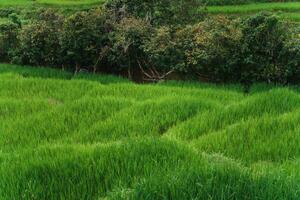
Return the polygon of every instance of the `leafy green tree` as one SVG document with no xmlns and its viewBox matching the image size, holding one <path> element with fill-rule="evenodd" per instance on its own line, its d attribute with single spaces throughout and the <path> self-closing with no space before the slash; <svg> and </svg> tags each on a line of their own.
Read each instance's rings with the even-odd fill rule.
<svg viewBox="0 0 300 200">
<path fill-rule="evenodd" d="M 122 70 L 126 70 L 129 78 L 132 78 L 133 73 L 139 70 L 139 65 L 141 61 L 145 59 L 146 56 L 143 47 L 144 43 L 148 40 L 153 30 L 151 26 L 147 20 L 137 19 L 133 17 L 125 17 L 120 22 L 115 25 L 115 31 L 111 35 L 111 47 L 109 56 L 109 60 L 111 64 L 117 66 Z"/>
<path fill-rule="evenodd" d="M 99 60 L 101 57 L 101 53 L 107 44 L 108 40 L 109 25 L 107 23 L 107 15 L 105 11 L 101 9 L 96 9 L 86 12 L 78 12 L 66 19 L 63 25 L 62 31 L 60 35 L 60 42 L 62 50 L 62 55 L 66 55 L 62 58 L 62 62 L 71 65 L 75 65 L 76 69 L 75 70 L 77 73 L 83 66 L 93 70 L 95 73 L 99 64 Z"/>
<path fill-rule="evenodd" d="M 242 43 L 241 54 L 243 62 L 241 66 L 243 67 L 241 71 L 242 81 L 252 81 L 258 80 L 272 82 L 272 80 L 276 76 L 284 76 L 285 71 L 281 71 L 281 68 L 279 58 L 282 50 L 285 44 L 287 38 L 288 28 L 283 25 L 276 16 L 268 13 L 260 13 L 250 17 L 243 21 L 242 28 L 243 37 L 242 38 Z M 279 75 L 275 74 L 280 73 Z"/>
<path fill-rule="evenodd" d="M 135 17 L 141 18 L 145 18 L 156 24 L 180 24 L 191 23 L 196 21 L 200 19 L 204 16 L 204 10 L 201 10 L 201 4 L 199 0 L 111 0 L 106 3 L 106 7 L 111 10 L 115 11 L 117 13 L 122 13 L 127 12 Z"/>
<path fill-rule="evenodd" d="M 174 35 L 172 29 L 166 26 L 161 26 L 163 27 L 156 28 L 149 40 L 146 40 L 143 46 L 144 51 L 148 58 L 139 63 L 141 69 L 144 75 L 146 80 L 155 81 L 159 81 L 165 79 L 170 74 L 175 71 L 177 66 L 180 62 L 180 55 L 181 51 L 176 50 L 176 44 L 174 40 Z"/>
<path fill-rule="evenodd" d="M 59 36 L 62 25 L 63 17 L 59 14 L 52 10 L 48 10 L 42 14 L 40 20 L 35 20 L 28 24 L 22 27 L 18 38 L 19 40 L 19 47 L 17 53 L 17 55 L 23 64 L 42 65 L 49 65 L 54 66 L 58 64 L 60 53 L 59 55 L 60 47 L 59 40 Z"/>
<path fill-rule="evenodd" d="M 17 39 L 18 33 L 20 28 L 19 25 L 13 22 L 9 21 L 10 22 L 0 24 L 0 59 L 3 61 L 8 61 L 13 58 L 12 57 L 18 45 L 18 41 Z"/>
<path fill-rule="evenodd" d="M 213 81 L 217 82 L 235 80 L 236 69 L 238 60 L 236 56 L 239 47 L 241 35 L 240 29 L 236 25 L 234 21 L 232 21 L 225 17 L 216 17 L 208 19 L 193 26 L 189 26 L 177 32 L 178 37 L 177 42 L 178 49 L 183 49 L 183 55 L 185 55 L 185 62 L 182 66 L 182 70 L 188 73 L 196 74 L 196 76 L 202 80 L 209 81 Z"/>
<path fill-rule="evenodd" d="M 282 69 L 281 71 L 284 71 L 284 76 L 276 77 L 278 82 L 283 83 L 291 83 L 296 84 L 294 83 L 299 83 L 300 77 L 300 36 L 295 35 L 297 36 L 290 38 L 289 38 L 282 50 L 279 57 L 280 61 L 280 65 Z"/>
</svg>

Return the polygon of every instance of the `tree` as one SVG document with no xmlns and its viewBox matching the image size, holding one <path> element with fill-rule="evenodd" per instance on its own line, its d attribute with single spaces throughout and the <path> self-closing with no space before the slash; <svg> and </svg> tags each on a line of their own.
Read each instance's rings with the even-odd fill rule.
<svg viewBox="0 0 300 200">
<path fill-rule="evenodd" d="M 179 31 L 178 32 L 177 46 L 182 49 L 187 61 L 182 66 L 182 70 L 189 73 L 197 75 L 201 80 L 218 82 L 231 81 L 235 81 L 237 72 L 236 69 L 238 61 L 236 56 L 240 43 L 241 33 L 240 29 L 236 26 L 235 22 L 225 17 L 213 17 L 215 18 L 210 18 L 193 26 L 189 26 Z"/>
<path fill-rule="evenodd" d="M 111 0 L 106 3 L 106 7 L 111 10 L 113 10 L 118 13 L 122 13 L 127 12 L 135 17 L 142 18 L 149 20 L 155 24 L 181 24 L 192 23 L 202 18 L 204 14 L 204 9 L 201 10 L 201 4 L 199 0 Z"/>
<path fill-rule="evenodd" d="M 2 61 L 6 61 L 10 60 L 11 53 L 13 53 L 17 47 L 18 46 L 18 42 L 17 38 L 19 29 L 20 29 L 19 25 L 13 22 L 10 21 L 6 23 L 2 23 L 0 26 L 0 58 Z"/>
<path fill-rule="evenodd" d="M 133 17 L 124 17 L 120 22 L 116 24 L 115 29 L 111 35 L 111 47 L 110 51 L 109 60 L 111 64 L 117 66 L 121 69 L 126 69 L 128 77 L 131 78 L 134 71 L 138 69 L 139 64 L 138 62 L 146 57 L 143 47 L 144 43 L 148 40 L 153 30 L 151 26 L 147 20 L 137 19 Z"/>
<path fill-rule="evenodd" d="M 61 15 L 50 9 L 41 14 L 40 20 L 34 20 L 30 23 L 22 27 L 18 38 L 19 40 L 19 47 L 17 51 L 17 55 L 21 61 L 25 64 L 40 65 L 49 65 L 54 66 L 58 64 L 60 53 L 59 35 L 61 30 L 63 18 Z"/>
<path fill-rule="evenodd" d="M 254 81 L 280 82 L 279 78 L 280 79 L 285 76 L 286 76 L 284 68 L 281 64 L 280 60 L 280 56 L 287 40 L 289 31 L 283 22 L 280 22 L 278 18 L 272 14 L 263 12 L 253 16 L 249 17 L 242 22 L 242 36 L 241 41 L 242 45 L 240 54 L 242 62 L 240 66 L 241 66 L 241 79 L 242 83 L 246 84 L 250 84 Z"/>
<path fill-rule="evenodd" d="M 108 37 L 109 27 L 107 23 L 107 16 L 106 12 L 102 9 L 96 9 L 86 12 L 78 12 L 66 19 L 63 25 L 63 29 L 60 35 L 60 42 L 62 49 L 62 55 L 65 55 L 62 62 L 67 63 L 71 65 L 75 65 L 75 74 L 79 71 L 81 67 L 85 66 L 89 70 L 91 67 L 95 73 L 99 64 L 99 60 L 103 56 L 103 52 L 108 42 Z"/>
</svg>

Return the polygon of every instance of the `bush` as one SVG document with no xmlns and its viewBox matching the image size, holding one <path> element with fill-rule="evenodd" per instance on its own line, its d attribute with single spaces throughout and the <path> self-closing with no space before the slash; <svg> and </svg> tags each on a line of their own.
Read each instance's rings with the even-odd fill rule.
<svg viewBox="0 0 300 200">
<path fill-rule="evenodd" d="M 19 12 L 19 10 L 15 8 L 9 7 L 11 8 L 0 8 L 0 18 L 7 18 L 12 14 L 18 14 Z"/>
<path fill-rule="evenodd" d="M 201 2 L 207 5 L 235 5 L 251 3 L 256 3 L 273 2 L 295 2 L 299 0 L 202 0 Z"/>
<path fill-rule="evenodd" d="M 283 66 L 287 63 L 281 63 L 280 56 L 288 39 L 289 35 L 288 27 L 286 27 L 284 23 L 280 22 L 278 18 L 268 13 L 261 13 L 256 15 L 255 15 L 248 18 L 242 22 L 242 31 L 243 35 L 241 40 L 242 44 L 240 55 L 242 59 L 241 67 L 241 77 L 242 81 L 246 81 L 251 82 L 256 81 L 279 82 L 287 82 L 287 73 L 285 66 Z"/>
<path fill-rule="evenodd" d="M 9 21 L 0 25 L 0 58 L 4 61 L 18 61 L 23 64 L 71 67 L 77 72 L 84 67 L 87 71 L 123 74 L 135 80 L 147 79 L 153 81 L 159 81 L 167 78 L 167 76 L 174 72 L 180 77 L 195 78 L 206 81 L 219 82 L 242 82 L 246 87 L 257 81 L 286 84 L 291 83 L 299 83 L 300 73 L 300 45 L 299 30 L 292 30 L 288 25 L 269 13 L 260 13 L 252 16 L 234 20 L 227 17 L 219 16 L 208 18 L 194 25 L 190 24 L 174 26 L 171 22 L 164 25 L 153 24 L 151 20 L 133 16 L 143 14 L 143 10 L 132 15 L 100 8 L 87 11 L 80 11 L 66 18 L 52 9 L 48 9 L 38 15 L 26 24 L 22 26 L 17 15 L 11 13 Z M 140 4 L 131 4 L 125 0 L 112 2 L 127 3 L 131 6 Z M 150 5 L 147 0 L 143 6 Z M 159 4 L 152 2 L 155 6 Z"/>
<path fill-rule="evenodd" d="M 193 43 L 194 47 L 187 51 L 187 71 L 192 70 L 201 77 L 215 82 L 226 81 L 235 81 L 236 77 L 236 68 L 238 64 L 237 54 L 238 50 L 240 44 L 241 32 L 235 22 L 224 17 L 217 17 L 215 18 L 205 20 L 207 21 L 202 22 L 195 26 L 190 30 L 193 34 Z"/>
<path fill-rule="evenodd" d="M 165 78 L 169 74 L 176 70 L 178 71 L 182 62 L 182 51 L 176 47 L 175 35 L 173 30 L 169 27 L 165 26 L 161 26 L 163 27 L 156 28 L 153 32 L 149 40 L 145 41 L 145 44 L 143 45 L 143 49 L 147 57 L 141 64 L 141 69 L 144 73 L 145 79 L 154 81 L 158 81 Z"/>
<path fill-rule="evenodd" d="M 86 12 L 78 12 L 66 19 L 63 25 L 63 28 L 59 38 L 62 50 L 61 54 L 63 63 L 76 66 L 76 73 L 83 66 L 87 67 L 88 70 L 93 69 L 95 73 L 99 65 L 99 59 L 101 59 L 101 53 L 104 47 L 108 44 L 108 40 L 109 24 L 107 24 L 107 19 L 108 15 L 104 10 L 100 9 L 97 9 Z"/>
<path fill-rule="evenodd" d="M 283 81 L 281 78 L 280 82 L 287 83 L 292 83 L 294 84 L 299 83 L 300 75 L 300 41 L 295 38 L 289 40 L 285 45 L 282 50 L 280 56 L 280 64 L 283 68 L 284 66 L 285 75 Z"/>
<path fill-rule="evenodd" d="M 294 82 L 299 79 L 299 39 L 293 39 L 292 35 L 287 25 L 281 22 L 274 16 L 267 13 L 261 13 L 254 16 L 247 17 L 241 21 L 235 20 L 231 20 L 225 17 L 216 17 L 208 19 L 195 25 L 173 30 L 165 27 L 157 28 L 154 35 L 145 43 L 144 48 L 149 60 L 148 65 L 153 66 L 157 69 L 164 71 L 172 69 L 185 73 L 190 76 L 193 75 L 197 77 L 201 80 L 217 82 L 242 82 L 247 88 L 252 82 L 259 81 L 284 84 Z"/>
<path fill-rule="evenodd" d="M 0 24 L 0 57 L 1 61 L 10 61 L 11 59 L 12 54 L 14 54 L 14 50 L 16 49 L 18 45 L 18 41 L 17 39 L 19 28 L 20 28 L 19 25 L 10 21 L 8 21 L 8 22 Z"/>
<path fill-rule="evenodd" d="M 111 0 L 106 3 L 106 7 L 111 10 L 117 13 L 122 13 L 127 12 L 135 17 L 140 18 L 145 18 L 151 21 L 156 24 L 176 24 L 176 25 L 180 24 L 191 23 L 196 21 L 200 19 L 204 16 L 204 11 L 201 12 L 201 5 L 199 0 L 184 0 L 186 1 L 178 0 Z"/>
<path fill-rule="evenodd" d="M 115 29 L 111 36 L 111 48 L 108 57 L 111 66 L 117 66 L 119 69 L 119 71 L 125 69 L 129 78 L 132 78 L 133 73 L 139 70 L 139 62 L 141 62 L 145 59 L 146 55 L 143 48 L 144 43 L 150 38 L 151 32 L 153 32 L 152 27 L 147 20 L 137 19 L 133 17 L 125 17 L 120 22 L 115 25 Z"/>
<path fill-rule="evenodd" d="M 49 10 L 40 16 L 41 20 L 37 21 L 33 21 L 29 24 L 23 26 L 18 38 L 20 43 L 18 48 L 17 55 L 19 59 L 23 64 L 40 65 L 49 65 L 54 66 L 59 64 L 60 58 L 60 53 L 59 35 L 61 30 L 62 22 L 62 16 L 58 14 L 53 12 L 52 10 Z"/>
</svg>

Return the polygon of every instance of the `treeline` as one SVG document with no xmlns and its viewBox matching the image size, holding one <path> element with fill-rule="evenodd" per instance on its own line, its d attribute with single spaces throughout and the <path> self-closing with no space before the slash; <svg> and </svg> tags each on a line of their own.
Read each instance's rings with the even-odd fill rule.
<svg viewBox="0 0 300 200">
<path fill-rule="evenodd" d="M 240 82 L 247 85 L 257 81 L 286 84 L 300 82 L 300 44 L 299 31 L 295 31 L 289 24 L 278 20 L 277 16 L 267 13 L 261 13 L 249 17 L 232 19 L 222 16 L 208 17 L 198 4 L 199 0 L 188 0 L 184 1 L 176 0 L 146 1 L 134 0 L 112 0 L 100 8 L 77 12 L 68 17 L 52 9 L 48 9 L 32 16 L 31 20 L 22 21 L 14 14 L 10 15 L 11 20 L 0 25 L 0 59 L 4 62 L 11 62 L 19 64 L 41 66 L 51 66 L 71 70 L 77 73 L 83 70 L 96 73 L 98 72 L 124 75 L 132 79 L 147 81 L 159 81 L 170 77 L 184 79 L 197 79 L 214 82 Z"/>
</svg>

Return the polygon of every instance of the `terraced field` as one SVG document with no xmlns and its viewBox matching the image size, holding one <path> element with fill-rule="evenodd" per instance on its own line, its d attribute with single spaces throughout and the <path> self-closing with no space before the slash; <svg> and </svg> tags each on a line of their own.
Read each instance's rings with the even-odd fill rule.
<svg viewBox="0 0 300 200">
<path fill-rule="evenodd" d="M 82 5 L 87 4 L 85 5 L 92 4 L 90 5 L 95 4 L 103 3 L 105 0 L 12 0 L 0 0 L 0 7 L 19 6 L 23 6 L 42 5 L 57 5 L 61 6 L 70 5 Z"/>
<path fill-rule="evenodd" d="M 263 11 L 268 11 L 276 13 L 283 19 L 298 22 L 300 21 L 300 1 L 298 2 L 288 2 L 266 3 L 255 3 L 239 5 L 215 6 L 207 6 L 207 10 L 209 14 L 213 14 L 240 15 L 246 15 L 255 13 Z M 58 8 L 69 11 L 81 9 L 86 9 L 97 6 L 101 5 L 107 0 L 33 0 L 13 0 L 15 1 L 7 0 L 0 0 L 0 8 L 10 8 L 12 7 L 17 8 L 21 8 L 21 9 L 25 8 L 29 9 L 43 7 L 51 7 Z"/>
<path fill-rule="evenodd" d="M 300 135 L 300 92 L 295 88 L 277 87 L 254 85 L 249 95 L 243 94 L 239 85 L 218 86 L 206 84 L 171 82 L 155 85 L 139 85 L 120 78 L 109 76 L 97 76 L 81 74 L 75 77 L 70 73 L 48 69 L 12 66 L 1 64 L 0 69 L 0 200 L 23 199 L 137 199 L 213 199 L 217 200 L 240 199 L 263 199 L 268 200 L 299 199 L 300 193 Z"/>
<path fill-rule="evenodd" d="M 218 6 L 208 6 L 207 9 L 209 13 L 214 14 L 239 15 L 246 15 L 264 11 L 274 12 L 275 13 L 283 19 L 298 22 L 300 21 L 300 2 L 281 2 L 279 3 L 256 3 L 240 5 Z"/>
<path fill-rule="evenodd" d="M 242 14 L 243 13 L 250 13 L 262 11 L 279 11 L 292 12 L 296 12 L 300 11 L 300 2 L 283 2 L 279 3 L 258 3 L 239 5 L 219 6 L 210 6 L 208 7 L 208 11 L 212 13 L 223 13 L 227 14 L 238 13 Z"/>
</svg>

